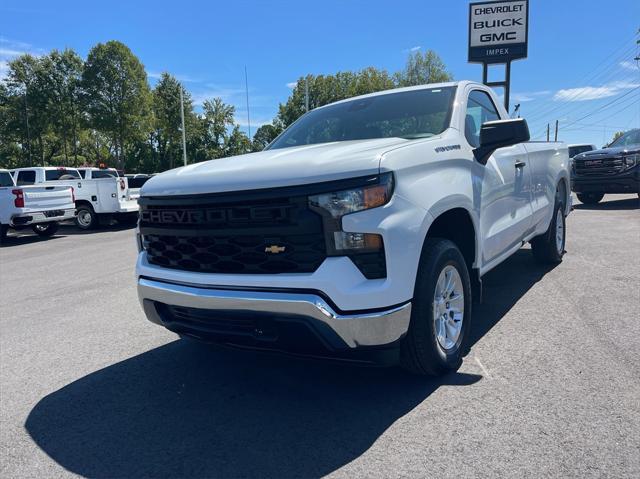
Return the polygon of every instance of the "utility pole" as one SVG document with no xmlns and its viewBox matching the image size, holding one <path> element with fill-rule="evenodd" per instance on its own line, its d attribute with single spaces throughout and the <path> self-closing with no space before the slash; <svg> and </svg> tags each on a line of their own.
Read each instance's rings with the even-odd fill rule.
<svg viewBox="0 0 640 479">
<path fill-rule="evenodd" d="M 249 140 L 251 140 L 251 129 L 250 116 L 249 103 L 248 82 L 248 78 L 246 64 L 245 66 L 245 80 L 246 96 L 247 118 L 248 128 L 248 132 Z"/>
<path fill-rule="evenodd" d="M 550 126 L 548 122 L 547 126 L 547 130 L 546 141 L 549 142 L 550 138 Z"/>
<path fill-rule="evenodd" d="M 185 167 L 187 164 L 186 141 L 185 123 L 184 114 L 183 90 L 182 85 L 180 86 L 180 110 L 181 114 L 182 134 L 183 161 Z"/>
<path fill-rule="evenodd" d="M 308 81 L 308 77 L 305 77 L 305 112 L 308 112 L 309 110 L 309 96 Z"/>
<path fill-rule="evenodd" d="M 555 126 L 555 130 L 554 141 L 557 142 L 558 140 L 558 132 L 559 120 L 556 120 Z"/>
</svg>

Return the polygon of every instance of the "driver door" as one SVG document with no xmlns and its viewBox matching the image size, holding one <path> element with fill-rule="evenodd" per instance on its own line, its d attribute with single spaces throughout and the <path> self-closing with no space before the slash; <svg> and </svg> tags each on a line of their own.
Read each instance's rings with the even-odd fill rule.
<svg viewBox="0 0 640 479">
<path fill-rule="evenodd" d="M 498 149 L 491 155 L 486 165 L 475 168 L 481 179 L 479 197 L 480 201 L 479 212 L 482 247 L 481 267 L 483 267 L 520 244 L 533 227 L 531 187 L 531 172 L 526 150 L 522 144 L 512 146 Z M 465 138 L 474 149 L 480 145 L 480 127 L 485 122 L 501 119 L 491 97 L 487 92 L 480 90 L 470 90 L 467 101 L 465 123 Z"/>
</svg>

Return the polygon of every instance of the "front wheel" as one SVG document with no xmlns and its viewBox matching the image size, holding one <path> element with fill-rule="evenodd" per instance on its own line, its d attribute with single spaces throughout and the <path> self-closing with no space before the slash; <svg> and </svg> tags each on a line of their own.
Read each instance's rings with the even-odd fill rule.
<svg viewBox="0 0 640 479">
<path fill-rule="evenodd" d="M 603 193 L 577 193 L 578 200 L 585 204 L 591 205 L 599 203 L 603 199 L 604 195 Z"/>
<path fill-rule="evenodd" d="M 32 225 L 32 230 L 40 236 L 45 237 L 49 237 L 53 235 L 58 231 L 59 224 L 54 222 L 50 223 L 36 224 Z"/>
<path fill-rule="evenodd" d="M 471 319 L 471 290 L 469 273 L 463 256 L 457 246 L 449 240 L 437 238 L 428 238 L 425 242 L 416 280 L 409 330 L 401 345 L 401 363 L 404 368 L 414 373 L 425 375 L 441 375 L 458 369 L 466 352 Z"/>
<path fill-rule="evenodd" d="M 561 202 L 556 200 L 554 212 L 551 223 L 545 233 L 532 239 L 530 242 L 534 258 L 539 262 L 545 264 L 557 264 L 561 262 L 565 253 L 566 231 L 566 218 L 564 214 L 564 206 Z"/>
</svg>

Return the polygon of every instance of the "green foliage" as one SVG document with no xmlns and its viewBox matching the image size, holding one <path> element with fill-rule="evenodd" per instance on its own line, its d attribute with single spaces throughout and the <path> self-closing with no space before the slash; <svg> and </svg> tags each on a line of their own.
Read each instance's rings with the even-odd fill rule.
<svg viewBox="0 0 640 479">
<path fill-rule="evenodd" d="M 609 143 L 610 144 L 612 143 L 620 137 L 624 135 L 625 132 L 623 131 L 619 131 L 615 132 L 612 139 Z"/>
<path fill-rule="evenodd" d="M 447 82 L 452 80 L 452 76 L 448 73 L 444 64 L 438 55 L 433 50 L 429 50 L 424 53 L 418 51 L 409 55 L 405 68 L 394 75 L 394 80 L 397 87 L 405 87 L 433 83 Z"/>
<path fill-rule="evenodd" d="M 92 128 L 105 133 L 110 137 L 112 150 L 118 167 L 123 167 L 125 154 L 129 148 L 146 137 L 151 129 L 150 113 L 151 107 L 151 95 L 147 80 L 147 76 L 143 66 L 136 56 L 122 42 L 110 41 L 104 44 L 98 44 L 90 50 L 82 76 L 86 112 L 89 118 L 89 124 Z"/>
<path fill-rule="evenodd" d="M 191 96 L 176 78 L 164 72 L 155 87 L 150 90 L 144 66 L 127 46 L 117 41 L 94 45 L 85 61 L 72 50 L 53 51 L 43 56 L 22 55 L 9 62 L 7 76 L 0 83 L 0 166 L 10 168 L 33 165 L 52 165 L 75 166 L 103 163 L 124 168 L 129 172 L 158 172 L 182 165 L 182 145 L 180 107 L 180 90 L 184 100 L 187 154 L 189 163 L 197 162 L 262 150 L 286 127 L 306 112 L 305 91 L 308 87 L 310 109 L 355 96 L 403 86 L 451 80 L 440 57 L 431 51 L 410 55 L 403 70 L 393 74 L 371 67 L 355 72 L 340 72 L 330 75 L 309 75 L 300 78 L 286 102 L 279 105 L 279 111 L 272 124 L 262 125 L 250 140 L 235 122 L 235 108 L 216 97 L 203 102 L 201 115 L 195 113 Z"/>
<path fill-rule="evenodd" d="M 262 150 L 281 133 L 282 129 L 277 126 L 270 124 L 264 124 L 258 128 L 256 132 L 253 137 L 252 144 L 252 151 L 260 151 Z"/>
<path fill-rule="evenodd" d="M 280 104 L 278 115 L 274 120 L 273 124 L 280 128 L 287 127 L 305 112 L 305 95 L 308 88 L 309 109 L 313 109 L 330 103 L 355 96 L 396 88 L 432 83 L 451 81 L 452 77 L 446 70 L 444 63 L 434 51 L 430 50 L 423 54 L 419 51 L 409 55 L 405 68 L 401 71 L 389 76 L 387 71 L 370 67 L 357 72 L 339 72 L 333 75 L 308 75 L 298 80 L 289 98 L 285 104 Z"/>
</svg>

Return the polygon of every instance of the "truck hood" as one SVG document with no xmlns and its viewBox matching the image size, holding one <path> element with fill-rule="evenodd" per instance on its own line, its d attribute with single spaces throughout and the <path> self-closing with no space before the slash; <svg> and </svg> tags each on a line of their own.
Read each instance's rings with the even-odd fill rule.
<svg viewBox="0 0 640 479">
<path fill-rule="evenodd" d="M 575 160 L 581 160 L 588 159 L 592 157 L 609 157 L 618 156 L 624 154 L 632 154 L 640 152 L 640 144 L 636 145 L 628 145 L 620 147 L 613 147 L 590 151 L 579 154 L 574 157 Z"/>
<path fill-rule="evenodd" d="M 258 189 L 308 184 L 342 179 L 378 173 L 381 156 L 388 150 L 411 141 L 399 138 L 376 139 L 327 143 L 271 150 L 197 163 L 165 172 L 154 177 L 145 183 L 140 192 L 141 196 L 185 195 Z"/>
</svg>

